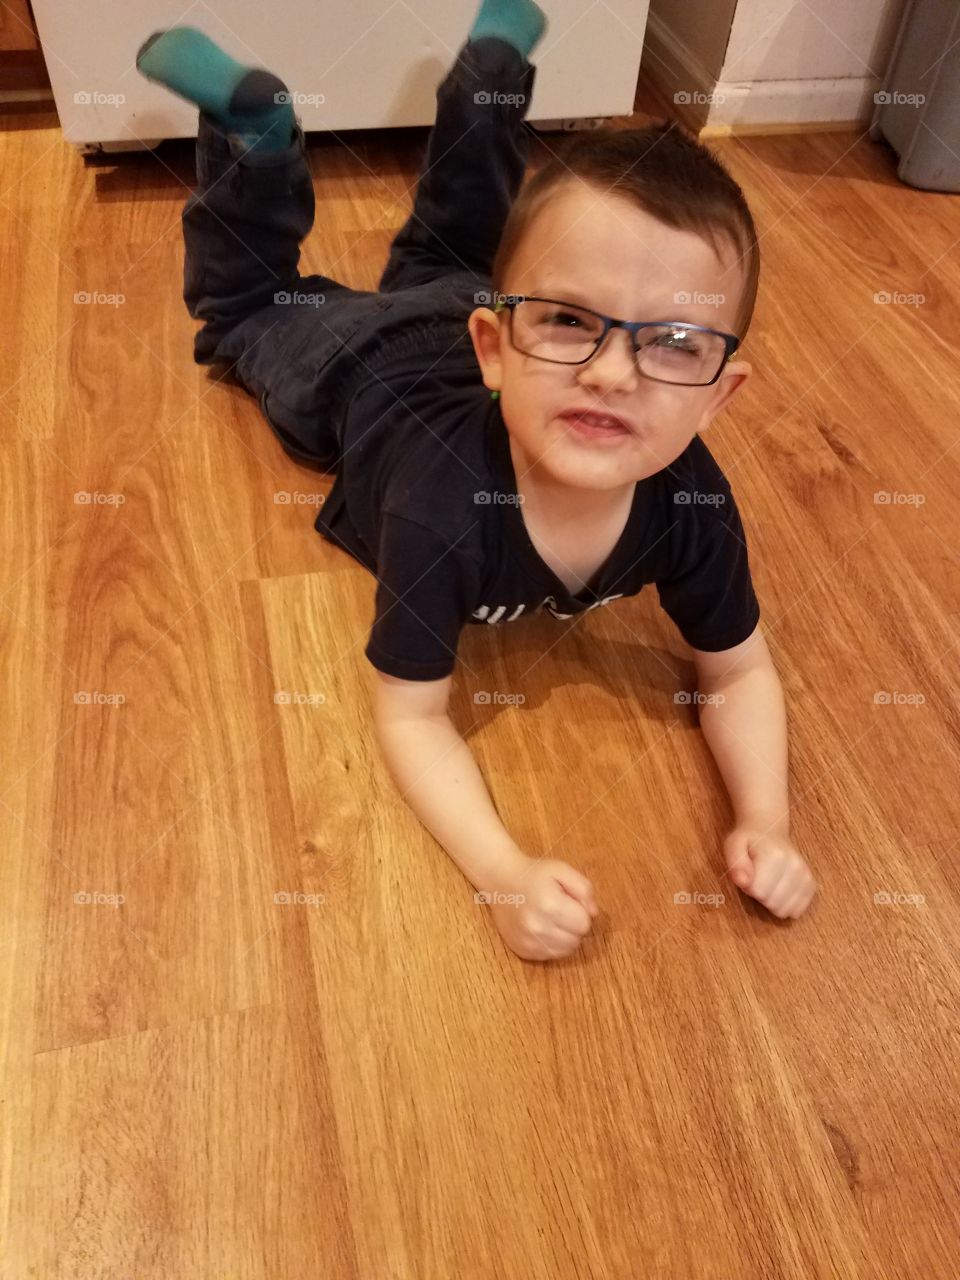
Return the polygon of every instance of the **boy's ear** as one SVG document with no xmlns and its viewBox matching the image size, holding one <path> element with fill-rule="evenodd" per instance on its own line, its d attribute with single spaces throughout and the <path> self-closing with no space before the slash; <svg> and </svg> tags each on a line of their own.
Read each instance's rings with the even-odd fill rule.
<svg viewBox="0 0 960 1280">
<path fill-rule="evenodd" d="M 502 313 L 495 313 L 487 306 L 480 306 L 471 313 L 468 319 L 468 327 L 475 351 L 482 373 L 484 385 L 490 390 L 501 390 L 502 367 L 500 356 L 500 322 Z"/>
<path fill-rule="evenodd" d="M 704 411 L 697 429 L 698 433 L 707 429 L 713 420 L 729 403 L 732 398 L 745 384 L 752 374 L 752 367 L 747 361 L 730 361 L 713 389 L 714 394 Z"/>
</svg>

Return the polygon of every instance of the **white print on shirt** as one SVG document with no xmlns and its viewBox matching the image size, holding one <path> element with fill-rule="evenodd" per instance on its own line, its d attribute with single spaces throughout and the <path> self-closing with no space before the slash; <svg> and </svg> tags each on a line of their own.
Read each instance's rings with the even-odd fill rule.
<svg viewBox="0 0 960 1280">
<path fill-rule="evenodd" d="M 526 606 L 520 603 L 508 616 L 504 617 L 508 606 L 502 604 L 493 609 L 488 605 L 481 606 L 473 612 L 472 617 L 479 621 L 484 621 L 493 624 L 503 621 L 509 622 L 517 619 L 523 612 Z M 576 615 L 569 613 L 563 613 L 558 610 L 556 599 L 551 595 L 544 598 L 539 607 L 545 607 L 557 620 L 565 620 Z M 596 601 L 580 612 L 586 612 L 598 607 L 607 605 L 612 601 L 622 597 L 623 593 L 617 593 Z"/>
</svg>

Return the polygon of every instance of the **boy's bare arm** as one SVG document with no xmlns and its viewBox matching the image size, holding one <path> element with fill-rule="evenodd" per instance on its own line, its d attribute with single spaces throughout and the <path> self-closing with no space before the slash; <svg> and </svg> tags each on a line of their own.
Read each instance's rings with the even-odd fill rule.
<svg viewBox="0 0 960 1280">
<path fill-rule="evenodd" d="M 788 786 L 788 744 L 786 709 L 780 680 L 759 625 L 753 634 L 740 645 L 720 653 L 693 650 L 698 676 L 700 725 L 723 778 L 735 815 L 735 826 L 725 839 L 724 852 L 734 882 L 778 916 L 800 916 L 815 895 L 814 876 L 791 840 Z"/>
<path fill-rule="evenodd" d="M 379 743 L 391 775 L 406 801 L 477 889 L 492 891 L 514 883 L 526 869 L 529 860 L 509 834 L 496 811 L 472 754 L 447 714 L 451 678 L 434 681 L 406 681 L 378 673 L 374 704 L 374 719 Z"/>
<path fill-rule="evenodd" d="M 374 719 L 380 747 L 393 780 L 409 805 L 477 889 L 488 894 L 495 925 L 509 946 L 525 959 L 550 959 L 568 954 L 579 945 L 597 911 L 590 880 L 561 860 L 528 856 L 513 840 L 497 813 L 475 759 L 447 713 L 451 679 L 422 682 L 401 680 L 378 671 L 374 697 Z"/>
</svg>

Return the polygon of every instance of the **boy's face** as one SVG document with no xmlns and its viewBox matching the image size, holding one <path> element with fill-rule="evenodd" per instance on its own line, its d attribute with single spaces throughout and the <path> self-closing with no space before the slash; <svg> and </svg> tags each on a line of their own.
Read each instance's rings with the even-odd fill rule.
<svg viewBox="0 0 960 1280">
<path fill-rule="evenodd" d="M 477 308 L 468 323 L 486 386 L 501 391 L 501 408 L 516 460 L 544 479 L 578 488 L 614 489 L 656 473 L 674 461 L 729 400 L 752 371 L 744 361 L 729 361 L 717 382 L 709 386 L 685 386 L 651 380 L 639 373 L 628 332 L 612 329 L 597 354 L 584 365 L 550 363 L 515 350 L 509 336 L 509 312 Z M 622 197 L 574 180 L 557 189 L 534 219 L 514 253 L 505 292 L 577 303 L 609 316 L 636 321 L 686 321 L 733 334 L 743 281 L 743 266 L 730 246 L 721 261 L 700 235 L 667 226 Z M 574 408 L 614 414 L 630 429 L 617 437 L 587 438 L 561 416 Z M 675 295 L 714 295 L 710 300 L 678 304 Z"/>
</svg>

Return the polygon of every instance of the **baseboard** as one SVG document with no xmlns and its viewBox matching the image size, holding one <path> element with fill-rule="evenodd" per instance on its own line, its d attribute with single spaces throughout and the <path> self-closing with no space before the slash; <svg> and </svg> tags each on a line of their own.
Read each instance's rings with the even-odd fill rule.
<svg viewBox="0 0 960 1280">
<path fill-rule="evenodd" d="M 713 99 L 705 124 L 713 130 L 731 132 L 776 132 L 813 128 L 821 130 L 828 127 L 844 129 L 868 126 L 874 110 L 873 94 L 879 89 L 879 80 L 873 76 L 825 80 L 811 79 L 784 81 L 718 82 L 713 92 Z"/>
</svg>

